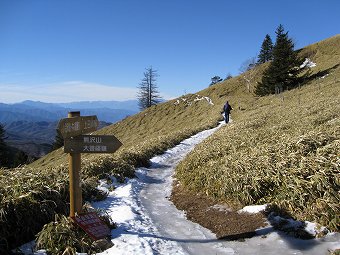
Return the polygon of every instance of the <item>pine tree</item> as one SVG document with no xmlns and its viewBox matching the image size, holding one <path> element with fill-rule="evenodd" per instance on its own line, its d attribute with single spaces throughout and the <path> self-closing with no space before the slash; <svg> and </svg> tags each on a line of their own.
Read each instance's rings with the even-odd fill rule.
<svg viewBox="0 0 340 255">
<path fill-rule="evenodd" d="M 144 73 L 144 77 L 139 85 L 139 91 L 137 96 L 139 108 L 143 110 L 153 105 L 154 105 L 158 104 L 161 100 L 162 99 L 160 95 L 159 94 L 156 81 L 156 77 L 158 77 L 157 71 L 152 69 L 152 67 L 146 69 Z"/>
<path fill-rule="evenodd" d="M 266 35 L 261 47 L 260 53 L 258 56 L 258 64 L 262 64 L 273 59 L 273 43 L 271 38 L 268 34 Z"/>
<path fill-rule="evenodd" d="M 281 24 L 276 31 L 276 41 L 275 45 L 273 49 L 273 60 L 265 71 L 263 75 L 262 80 L 257 86 L 255 92 L 257 94 L 263 96 L 263 95 L 272 94 L 293 88 L 298 84 L 299 60 L 297 54 L 294 50 L 294 44 L 292 40 L 288 36 L 288 32 L 285 32 L 283 27 Z"/>
<path fill-rule="evenodd" d="M 5 142 L 6 137 L 4 128 L 2 124 L 0 122 L 0 166 L 8 166 L 9 156 L 9 149 L 6 143 Z"/>
<path fill-rule="evenodd" d="M 213 85 L 222 81 L 223 79 L 222 80 L 219 76 L 215 76 L 211 78 L 211 82 L 209 86 Z"/>
</svg>

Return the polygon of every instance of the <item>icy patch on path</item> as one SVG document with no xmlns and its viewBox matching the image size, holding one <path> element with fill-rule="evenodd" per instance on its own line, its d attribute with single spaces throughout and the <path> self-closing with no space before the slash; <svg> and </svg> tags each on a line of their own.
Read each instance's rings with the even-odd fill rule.
<svg viewBox="0 0 340 255">
<path fill-rule="evenodd" d="M 172 254 L 185 254 L 178 249 L 177 245 L 160 238 L 157 230 L 151 220 L 146 214 L 140 203 L 140 200 L 138 195 L 144 184 L 138 179 L 130 179 L 126 183 L 119 186 L 112 192 L 110 192 L 108 197 L 105 201 L 93 203 L 93 207 L 105 209 L 107 212 L 118 225 L 117 229 L 112 230 L 112 240 L 115 246 L 99 254 L 149 254 L 170 254 L 174 251 L 177 251 Z M 141 168 L 137 170 L 137 176 L 142 176 L 146 174 L 146 170 Z"/>
<path fill-rule="evenodd" d="M 217 128 L 204 131 L 182 142 L 177 146 L 168 150 L 162 155 L 152 158 L 152 166 L 148 168 L 140 168 L 135 171 L 138 178 L 130 179 L 122 184 L 115 182 L 114 186 L 118 187 L 113 191 L 109 191 L 110 186 L 101 181 L 100 188 L 108 192 L 110 196 L 104 201 L 93 203 L 93 207 L 104 209 L 112 218 L 116 222 L 118 227 L 111 231 L 113 247 L 99 254 L 114 255 L 152 255 L 175 254 L 180 255 L 184 254 L 207 255 L 213 254 L 244 255 L 284 255 L 288 254 L 307 255 L 327 255 L 329 250 L 340 249 L 340 233 L 332 233 L 323 238 L 308 240 L 300 240 L 275 230 L 270 226 L 257 230 L 257 236 L 243 242 L 218 240 L 212 232 L 186 219 L 184 212 L 177 210 L 168 198 L 171 193 L 172 175 L 176 166 L 194 146 L 213 133 Z M 259 210 L 263 208 L 251 207 L 243 209 L 254 211 L 255 208 Z M 33 254 L 46 255 L 44 250 Z M 27 255 L 32 253 L 27 246 Z M 218 207 L 223 210 L 228 208 Z"/>
<path fill-rule="evenodd" d="M 156 205 L 161 208 L 161 212 L 153 212 L 159 214 L 162 218 L 168 217 L 166 207 L 170 206 L 178 212 L 171 202 L 163 196 L 163 200 L 158 203 L 155 197 L 144 196 L 150 186 L 154 184 L 162 184 L 164 181 L 150 174 L 152 169 L 156 169 L 156 175 L 164 166 L 165 161 L 172 170 L 168 173 L 172 173 L 174 168 L 181 159 L 197 144 L 217 130 L 222 124 L 219 127 L 204 131 L 182 142 L 177 146 L 168 150 L 163 154 L 155 157 L 151 159 L 152 165 L 150 169 L 140 168 L 136 170 L 136 174 L 137 178 L 128 180 L 125 184 L 116 184 L 119 186 L 112 192 L 110 192 L 108 198 L 104 201 L 93 203 L 93 207 L 105 209 L 112 218 L 117 223 L 118 228 L 112 231 L 112 237 L 113 247 L 99 254 L 188 254 L 180 243 L 186 242 L 186 239 L 179 240 L 177 234 L 168 235 L 164 235 L 158 230 L 162 227 L 149 216 L 151 212 L 144 205 L 145 201 L 149 200 L 151 204 Z M 185 230 L 188 241 L 196 237 L 189 227 L 189 229 L 182 228 L 177 222 L 173 222 L 174 226 L 179 230 Z M 161 192 L 165 192 L 168 197 L 171 193 L 171 182 L 167 182 L 168 184 L 163 186 Z M 206 238 L 197 237 L 196 242 L 207 242 Z M 180 218 L 187 222 L 182 212 Z M 234 254 L 232 249 L 229 254 Z M 217 240 L 213 238 L 214 243 Z M 197 224 L 197 228 L 201 227 Z"/>
<path fill-rule="evenodd" d="M 213 133 L 217 128 L 210 130 L 204 131 L 182 142 L 177 146 L 168 150 L 163 154 L 151 159 L 152 164 L 150 168 L 139 168 L 136 172 L 137 178 L 129 180 L 124 184 L 120 184 L 116 190 L 110 193 L 107 200 L 92 204 L 106 210 L 119 227 L 112 231 L 112 242 L 116 245 L 101 254 L 193 254 L 197 255 L 216 254 L 237 254 L 252 255 L 256 254 L 271 255 L 301 254 L 316 255 L 328 254 L 329 249 L 333 250 L 340 247 L 340 234 L 330 234 L 321 239 L 305 240 L 296 239 L 274 229 L 270 226 L 256 231 L 257 236 L 243 242 L 218 240 L 212 232 L 186 219 L 184 212 L 177 210 L 168 198 L 171 193 L 172 175 L 176 166 L 194 146 Z"/>
</svg>

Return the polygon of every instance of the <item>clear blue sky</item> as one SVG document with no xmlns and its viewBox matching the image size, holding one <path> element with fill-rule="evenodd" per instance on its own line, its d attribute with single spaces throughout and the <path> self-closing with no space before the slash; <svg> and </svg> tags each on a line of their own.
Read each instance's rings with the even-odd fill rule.
<svg viewBox="0 0 340 255">
<path fill-rule="evenodd" d="M 281 23 L 296 43 L 296 49 L 338 34 L 340 29 L 340 0 L 287 0 L 283 1 L 267 0 L 236 0 L 232 1 L 224 0 L 0 0 L 0 102 L 18 102 L 28 99 L 49 102 L 65 102 L 87 100 L 121 100 L 134 98 L 145 68 L 151 66 L 158 71 L 158 87 L 163 96 L 167 99 L 179 96 L 185 93 L 193 93 L 208 87 L 211 77 L 218 75 L 224 79 L 229 72 L 234 76 L 239 73 L 239 68 L 244 61 L 258 54 L 262 42 L 267 32 L 275 41 L 275 30 Z"/>
</svg>

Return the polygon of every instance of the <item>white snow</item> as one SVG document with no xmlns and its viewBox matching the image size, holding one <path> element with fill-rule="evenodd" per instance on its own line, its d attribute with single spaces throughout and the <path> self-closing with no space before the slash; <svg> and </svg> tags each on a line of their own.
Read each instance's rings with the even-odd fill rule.
<svg viewBox="0 0 340 255">
<path fill-rule="evenodd" d="M 320 228 L 318 225 L 318 224 L 312 222 L 306 221 L 305 220 L 306 227 L 305 225 L 305 230 L 309 233 L 314 236 L 321 232 L 326 231 L 326 228 L 321 226 Z"/>
<path fill-rule="evenodd" d="M 258 213 L 265 210 L 267 205 L 267 204 L 263 205 L 259 205 L 245 206 L 243 209 L 239 210 L 239 213 L 245 213 L 243 212 L 250 213 Z"/>
<path fill-rule="evenodd" d="M 180 99 L 185 103 L 187 100 L 187 98 L 183 98 L 185 97 L 178 99 L 177 99 L 174 104 L 175 105 L 181 104 L 179 103 L 181 102 Z M 190 102 L 189 101 L 189 103 L 190 103 Z"/>
<path fill-rule="evenodd" d="M 148 168 L 140 168 L 136 170 L 136 178 L 128 179 L 123 183 L 112 182 L 116 189 L 110 192 L 110 186 L 104 181 L 100 181 L 100 189 L 108 191 L 108 197 L 103 201 L 92 203 L 92 207 L 104 209 L 117 224 L 117 228 L 111 231 L 112 241 L 115 246 L 97 255 L 128 255 L 175 254 L 179 255 L 186 254 L 204 255 L 209 254 L 272 255 L 300 254 L 317 255 L 328 254 L 328 250 L 334 250 L 340 248 L 340 233 L 331 233 L 320 239 L 302 240 L 294 238 L 276 230 L 270 225 L 256 231 L 256 236 L 243 242 L 218 240 L 212 232 L 195 223 L 187 220 L 184 212 L 178 210 L 169 200 L 172 184 L 174 169 L 181 159 L 200 142 L 222 126 L 228 129 L 228 125 L 221 124 L 216 128 L 204 131 L 182 142 L 178 145 L 162 154 L 151 159 L 152 165 Z M 260 206 L 247 206 L 241 210 L 253 213 L 264 209 L 265 205 Z M 311 223 L 307 223 L 307 227 L 313 232 L 317 227 Z M 222 206 L 215 206 L 223 211 L 229 208 Z M 46 254 L 42 251 L 34 254 Z"/>
<path fill-rule="evenodd" d="M 307 221 L 301 221 L 290 219 L 283 218 L 279 216 L 275 216 L 271 213 L 268 217 L 269 221 L 273 223 L 274 224 L 281 225 L 281 228 L 286 230 L 293 229 L 297 230 L 298 229 L 305 229 L 303 230 L 313 236 L 316 236 L 323 233 L 328 233 L 328 229 L 316 223 Z"/>
<path fill-rule="evenodd" d="M 201 98 L 198 94 L 197 97 L 193 100 L 196 101 L 200 101 L 205 99 L 208 103 L 208 104 L 213 105 L 214 105 L 211 99 L 208 97 L 202 96 Z"/>
<path fill-rule="evenodd" d="M 193 102 L 205 100 L 209 103 L 207 104 L 214 105 L 214 103 L 213 103 L 211 98 L 204 96 L 196 95 L 196 97 Z M 190 106 L 192 105 L 192 102 L 188 101 L 186 97 L 185 99 L 184 97 L 180 99 L 187 105 Z M 174 105 L 179 105 L 181 102 L 178 98 L 174 103 Z"/>
<path fill-rule="evenodd" d="M 138 178 L 129 180 L 110 193 L 106 201 L 94 203 L 93 206 L 106 209 L 119 227 L 112 231 L 112 242 L 116 245 L 101 254 L 210 254 L 274 254 L 278 255 L 289 254 L 312 254 L 319 255 L 328 253 L 328 249 L 335 249 L 340 246 L 340 238 L 338 234 L 329 234 L 322 239 L 308 240 L 296 239 L 274 229 L 270 226 L 257 231 L 258 236 L 242 242 L 230 242 L 217 240 L 214 234 L 197 224 L 186 220 L 184 212 L 178 211 L 168 199 L 171 193 L 172 175 L 175 167 L 182 158 L 197 144 L 214 132 L 217 128 L 210 130 L 204 131 L 184 141 L 180 144 L 161 155 L 151 159 L 152 165 L 149 169 L 139 168 L 136 172 Z M 265 209 L 266 205 L 243 207 L 242 212 L 256 213 Z M 224 210 L 228 210 L 226 206 L 217 205 L 214 207 Z M 315 225 L 307 223 L 311 228 L 315 230 Z"/>
<path fill-rule="evenodd" d="M 306 58 L 304 62 L 300 65 L 300 69 L 307 67 L 307 68 L 311 68 L 316 66 L 316 63 L 312 62 L 309 58 Z"/>
</svg>

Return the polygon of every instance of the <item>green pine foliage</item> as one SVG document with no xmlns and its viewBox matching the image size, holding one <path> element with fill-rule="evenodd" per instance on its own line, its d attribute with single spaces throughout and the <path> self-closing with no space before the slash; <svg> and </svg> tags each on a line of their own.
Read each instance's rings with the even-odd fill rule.
<svg viewBox="0 0 340 255">
<path fill-rule="evenodd" d="M 340 72 L 339 49 L 340 34 L 302 49 L 299 53 L 301 57 L 308 57 L 318 65 L 311 70 L 313 78 L 300 89 L 283 92 L 284 100 L 271 95 L 259 98 L 248 93 L 241 76 L 237 76 L 205 89 L 198 94 L 190 94 L 148 108 L 144 111 L 95 132 L 98 135 L 114 135 L 124 144 L 115 154 L 82 154 L 83 199 L 88 201 L 97 185 L 96 181 L 112 175 L 120 180 L 133 177 L 135 166 L 147 166 L 151 157 L 157 155 L 174 146 L 199 131 L 216 126 L 221 119 L 220 109 L 227 98 L 235 108 L 232 114 L 234 124 L 223 127 L 188 155 L 177 169 L 177 180 L 182 184 L 187 184 L 186 188 L 201 192 L 226 203 L 255 197 L 257 201 L 267 203 L 282 201 L 277 205 L 297 219 L 317 222 L 327 227 L 332 231 L 337 231 L 339 225 L 339 176 L 337 166 L 337 157 L 339 149 L 339 109 L 338 98 L 340 86 Z M 69 188 L 67 155 L 59 149 L 32 163 L 24 168 L 10 169 L 0 169 L 0 254 L 6 254 L 13 248 L 26 241 L 32 240 L 45 223 L 53 222 L 55 214 L 68 215 Z M 258 71 L 253 81 L 260 81 L 262 72 L 270 63 L 265 63 L 256 67 Z M 208 97 L 215 103 L 211 104 L 204 100 L 194 100 L 203 96 Z"/>
<path fill-rule="evenodd" d="M 262 96 L 270 94 L 279 93 L 285 90 L 291 89 L 297 86 L 299 81 L 298 76 L 300 59 L 299 61 L 297 53 L 294 49 L 294 44 L 291 38 L 288 37 L 288 32 L 285 32 L 283 26 L 280 24 L 276 31 L 276 41 L 275 45 L 273 49 L 273 59 L 269 66 L 264 73 L 261 81 L 256 88 L 255 93 L 258 95 Z"/>
<path fill-rule="evenodd" d="M 258 56 L 258 64 L 262 64 L 273 59 L 273 43 L 271 37 L 267 34 L 262 44 L 260 52 Z"/>
<path fill-rule="evenodd" d="M 222 80 L 219 76 L 215 76 L 211 78 L 211 82 L 209 86 L 213 85 L 222 81 L 223 79 Z"/>
</svg>

